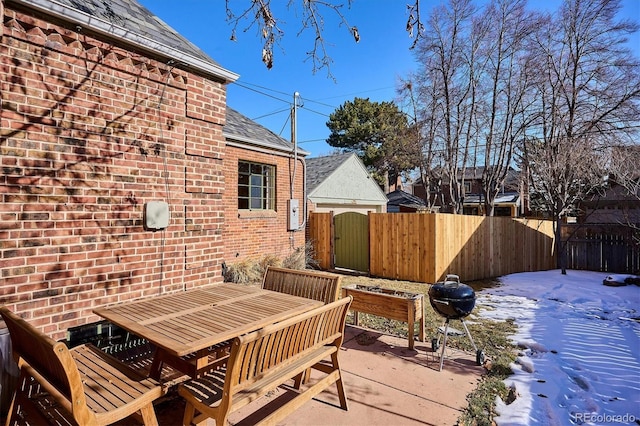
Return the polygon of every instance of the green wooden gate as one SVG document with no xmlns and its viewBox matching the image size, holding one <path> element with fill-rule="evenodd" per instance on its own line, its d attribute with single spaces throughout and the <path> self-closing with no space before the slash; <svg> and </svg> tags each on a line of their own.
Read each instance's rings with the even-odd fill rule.
<svg viewBox="0 0 640 426">
<path fill-rule="evenodd" d="M 369 245 L 368 216 L 354 212 L 346 212 L 334 216 L 334 229 L 335 241 L 334 246 L 335 262 L 335 267 L 364 272 L 369 272 Z"/>
</svg>

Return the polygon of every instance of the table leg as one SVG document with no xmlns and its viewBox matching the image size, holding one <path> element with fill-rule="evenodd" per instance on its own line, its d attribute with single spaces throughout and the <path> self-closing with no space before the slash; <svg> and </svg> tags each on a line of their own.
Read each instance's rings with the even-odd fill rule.
<svg viewBox="0 0 640 426">
<path fill-rule="evenodd" d="M 163 360 L 162 351 L 157 347 L 154 352 L 153 359 L 150 369 L 149 377 L 159 381 L 161 377 L 161 375 L 163 364 Z"/>
</svg>

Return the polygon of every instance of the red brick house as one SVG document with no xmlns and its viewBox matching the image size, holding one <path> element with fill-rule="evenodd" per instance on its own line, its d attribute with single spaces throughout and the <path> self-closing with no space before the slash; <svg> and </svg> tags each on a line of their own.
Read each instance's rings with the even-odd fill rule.
<svg viewBox="0 0 640 426">
<path fill-rule="evenodd" d="M 222 281 L 222 264 L 269 253 L 280 255 L 304 245 L 304 232 L 289 229 L 287 199 L 304 199 L 302 165 L 290 186 L 294 164 L 301 164 L 305 153 L 295 154 L 285 140 L 265 139 L 265 128 L 241 126 L 247 118 L 226 109 L 226 86 L 239 76 L 225 69 L 133 0 L 101 2 L 66 0 L 0 0 L 0 15 L 3 20 L 0 59 L 1 95 L 0 174 L 0 304 L 5 304 L 57 339 L 71 327 L 98 320 L 91 309 L 105 304 L 196 287 Z M 155 218 L 170 216 L 166 227 Z M 227 120 L 239 126 L 225 126 Z"/>
<path fill-rule="evenodd" d="M 224 259 L 227 264 L 231 264 L 238 260 L 249 258 L 259 258 L 267 254 L 282 258 L 291 253 L 293 249 L 305 247 L 304 219 L 306 216 L 303 210 L 305 164 L 303 158 L 310 153 L 298 149 L 297 154 L 292 152 L 293 148 L 291 143 L 232 109 L 227 107 L 227 122 L 223 132 L 226 142 L 224 169 L 226 187 L 223 199 L 225 209 L 224 242 Z M 249 190 L 246 183 L 247 179 L 264 181 L 261 199 L 263 206 L 240 205 L 248 202 L 240 192 Z M 291 199 L 298 200 L 299 205 L 297 226 L 289 221 L 288 205 Z M 256 176 L 254 169 L 260 171 L 263 176 Z M 252 174 L 247 176 L 247 169 Z"/>
</svg>

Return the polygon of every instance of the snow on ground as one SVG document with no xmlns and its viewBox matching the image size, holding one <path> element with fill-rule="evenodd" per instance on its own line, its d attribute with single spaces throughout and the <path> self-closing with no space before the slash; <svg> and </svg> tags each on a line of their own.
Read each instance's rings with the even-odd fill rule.
<svg viewBox="0 0 640 426">
<path fill-rule="evenodd" d="M 480 316 L 502 320 L 512 317 L 519 328 L 513 339 L 521 348 L 517 361 L 511 366 L 515 373 L 506 380 L 507 386 L 514 388 L 517 395 L 515 401 L 508 405 L 498 399 L 496 422 L 498 426 L 515 425 L 561 425 L 584 424 L 593 425 L 640 424 L 640 287 L 635 285 L 616 287 L 602 285 L 607 273 L 568 270 L 566 276 L 556 270 L 539 272 L 513 274 L 500 278 L 502 285 L 477 292 L 477 312 Z"/>
</svg>

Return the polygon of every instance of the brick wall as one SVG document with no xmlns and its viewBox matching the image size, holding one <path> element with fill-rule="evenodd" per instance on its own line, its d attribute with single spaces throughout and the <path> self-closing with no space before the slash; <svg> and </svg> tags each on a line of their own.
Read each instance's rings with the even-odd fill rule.
<svg viewBox="0 0 640 426">
<path fill-rule="evenodd" d="M 290 194 L 290 185 L 294 162 L 293 158 L 289 154 L 278 155 L 238 148 L 233 146 L 227 146 L 224 163 L 224 172 L 226 187 L 224 200 L 225 220 L 224 230 L 225 252 L 225 263 L 230 264 L 246 259 L 260 259 L 269 253 L 281 259 L 285 257 L 298 248 L 304 248 L 305 242 L 305 235 L 304 230 L 295 232 L 287 230 L 288 210 L 286 201 L 293 197 Z M 238 210 L 237 191 L 238 160 L 249 161 L 276 166 L 276 211 L 254 211 Z M 303 217 L 303 164 L 299 156 L 296 172 L 296 181 L 293 198 L 299 199 L 300 204 L 300 221 Z"/>
<path fill-rule="evenodd" d="M 4 4 L 4 24 L 0 52 L 1 103 L 0 165 L 0 303 L 7 305 L 55 338 L 62 338 L 67 328 L 97 320 L 91 309 L 105 304 L 220 282 L 224 251 L 224 140 L 222 136 L 226 101 L 226 86 L 119 47 L 86 31 L 76 32 L 75 26 L 45 21 L 41 16 L 12 9 L 10 4 Z M 165 231 L 149 232 L 143 228 L 143 207 L 147 201 L 166 201 L 170 204 L 171 222 Z M 247 220 L 252 232 L 261 223 Z"/>
</svg>

